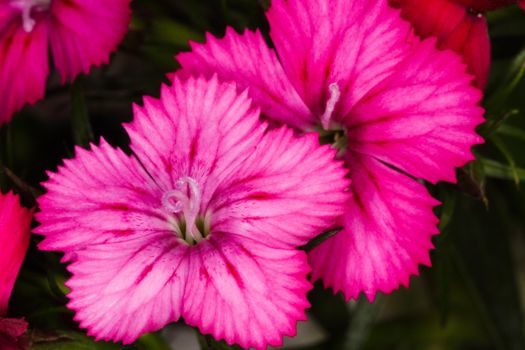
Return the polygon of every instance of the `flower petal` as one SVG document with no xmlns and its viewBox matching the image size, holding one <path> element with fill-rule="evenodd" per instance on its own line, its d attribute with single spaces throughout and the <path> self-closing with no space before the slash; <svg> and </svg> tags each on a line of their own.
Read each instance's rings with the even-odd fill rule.
<svg viewBox="0 0 525 350">
<path fill-rule="evenodd" d="M 4 5 L 0 5 L 0 21 L 7 20 L 0 25 L 0 125 L 10 121 L 14 113 L 18 111 L 26 104 L 32 104 L 44 97 L 45 85 L 49 70 L 48 65 L 48 30 L 46 24 L 38 20 L 31 33 L 26 33 L 18 21 L 18 17 L 12 17 L 16 14 L 8 13 Z"/>
<path fill-rule="evenodd" d="M 475 82 L 478 87 L 484 88 L 487 82 L 490 65 L 490 43 L 485 15 L 471 11 L 468 7 L 460 3 L 472 1 L 434 0 L 430 1 L 408 0 L 391 0 L 391 4 L 402 9 L 402 17 L 408 20 L 415 28 L 416 34 L 423 38 L 436 37 L 438 42 L 438 49 L 450 49 L 462 55 L 464 63 L 469 67 L 469 73 L 474 74 L 476 78 Z M 490 4 L 475 0 L 482 9 Z"/>
<path fill-rule="evenodd" d="M 216 72 L 223 81 L 235 81 L 241 88 L 250 88 L 250 95 L 261 108 L 264 114 L 276 121 L 304 130 L 310 128 L 316 121 L 287 78 L 274 52 L 268 47 L 259 31 L 253 32 L 247 30 L 243 35 L 237 34 L 233 29 L 227 28 L 224 39 L 218 39 L 208 34 L 206 44 L 191 43 L 192 52 L 178 54 L 176 58 L 181 64 L 183 74 L 203 74 L 210 76 Z"/>
<path fill-rule="evenodd" d="M 277 346 L 282 345 L 282 337 L 295 335 L 297 321 L 306 319 L 304 311 L 309 305 L 305 295 L 312 287 L 305 277 L 309 271 L 305 252 L 299 251 L 278 249 L 246 239 L 233 239 L 229 237 L 216 235 L 196 246 L 191 252 L 188 283 L 185 291 L 183 317 L 189 325 L 196 326 L 205 334 L 211 334 L 217 339 L 223 339 L 229 344 L 237 343 L 244 348 L 266 349 L 268 345 Z"/>
<path fill-rule="evenodd" d="M 185 281 L 188 277 L 187 256 L 189 247 L 178 240 L 174 234 L 167 233 L 140 237 L 126 241 L 92 245 L 77 253 L 77 258 L 68 268 L 73 275 L 66 284 L 70 290 L 68 307 L 76 311 L 75 320 L 80 322 L 80 327 L 88 329 L 88 334 L 94 336 L 99 340 L 123 341 L 124 345 L 132 343 L 142 334 L 160 329 L 169 323 L 178 320 L 180 316 Z"/>
<path fill-rule="evenodd" d="M 188 176 L 203 181 L 202 187 L 207 192 L 203 194 L 205 203 L 213 193 L 217 184 L 230 179 L 242 162 L 252 153 L 266 129 L 258 120 L 258 111 L 252 108 L 247 93 L 239 94 L 235 84 L 221 84 L 216 76 L 209 81 L 203 78 L 182 81 L 176 78 L 172 87 L 163 86 L 160 99 L 144 98 L 144 107 L 134 106 L 134 120 L 125 127 L 131 139 L 131 147 L 146 168 L 161 186 L 170 189 L 175 188 L 177 180 L 182 176 Z"/>
<path fill-rule="evenodd" d="M 138 235 L 156 234 L 167 231 L 168 227 L 161 203 L 162 191 L 145 172 L 137 160 L 124 154 L 121 150 L 113 148 L 102 139 L 100 146 L 93 145 L 91 152 L 77 147 L 75 160 L 66 160 L 57 174 L 49 173 L 50 179 L 43 184 L 48 192 L 37 200 L 42 211 L 35 216 L 41 224 L 34 232 L 46 236 L 38 248 L 45 250 L 59 250 L 72 253 L 88 245 L 105 242 L 109 240 L 126 240 Z"/>
<path fill-rule="evenodd" d="M 311 0 L 274 0 L 267 14 L 270 25 L 272 38 L 285 70 L 298 92 L 312 111 L 318 118 L 324 113 L 329 96 L 329 86 L 336 82 L 341 93 L 339 110 L 346 111 L 369 90 L 391 74 L 394 68 L 404 57 L 412 35 L 408 24 L 399 18 L 398 14 L 383 1 Z"/>
<path fill-rule="evenodd" d="M 508 6 L 516 2 L 516 0 L 451 0 L 466 7 L 471 8 L 483 12 L 495 10 L 502 7 Z"/>
<path fill-rule="evenodd" d="M 89 1 L 81 0 L 54 0 L 51 4 L 50 40 L 54 63 L 61 76 L 63 82 L 72 80 L 80 73 L 88 73 L 92 65 L 98 66 L 109 61 L 109 57 L 126 34 L 131 16 L 130 0 L 93 0 Z"/>
<path fill-rule="evenodd" d="M 0 336 L 3 334 L 10 338 L 15 339 L 23 335 L 28 328 L 28 324 L 25 320 L 21 319 L 17 319 L 3 318 L 0 317 Z M 1 346 L 0 349 L 5 350 Z"/>
<path fill-rule="evenodd" d="M 409 58 L 397 65 L 393 76 L 377 86 L 358 103 L 344 121 L 347 131 L 350 149 L 373 156 L 405 171 L 415 177 L 434 182 L 441 180 L 455 181 L 455 167 L 461 166 L 473 158 L 470 148 L 484 140 L 475 133 L 476 126 L 483 122 L 483 109 L 477 105 L 481 98 L 481 91 L 470 86 L 470 77 L 464 73 L 464 66 L 457 55 L 448 51 L 435 51 L 433 40 L 427 40 L 416 46 Z"/>
<path fill-rule="evenodd" d="M 220 232 L 248 237 L 274 247 L 295 247 L 303 245 L 325 230 L 335 226 L 343 212 L 343 204 L 347 201 L 349 181 L 345 177 L 347 171 L 343 166 L 342 162 L 334 161 L 336 151 L 327 145 L 320 148 L 317 133 L 312 133 L 300 138 L 295 137 L 291 129 L 283 127 L 268 132 L 260 141 L 253 153 L 238 171 L 235 182 L 219 188 L 220 196 L 210 204 L 216 216 L 213 229 Z"/>
<path fill-rule="evenodd" d="M 32 212 L 20 206 L 19 197 L 10 193 L 5 195 L 0 193 L 0 245 L 1 249 L 0 270 L 0 317 L 6 315 L 10 296 L 16 279 L 25 256 L 29 245 L 30 231 L 30 227 L 32 219 Z"/>
<path fill-rule="evenodd" d="M 432 247 L 431 236 L 439 232 L 436 227 L 438 221 L 433 212 L 433 207 L 439 203 L 430 196 L 423 185 L 401 173 L 395 171 L 370 157 L 350 153 L 346 158 L 351 170 L 352 185 L 354 197 L 348 202 L 344 219 L 344 230 L 312 250 L 309 255 L 313 281 L 322 278 L 325 286 L 333 288 L 334 292 L 342 291 L 346 299 L 356 299 L 362 291 L 372 301 L 377 291 L 388 293 L 395 289 L 401 284 L 407 286 L 411 275 L 418 274 L 418 264 L 430 265 L 429 251 Z"/>
</svg>

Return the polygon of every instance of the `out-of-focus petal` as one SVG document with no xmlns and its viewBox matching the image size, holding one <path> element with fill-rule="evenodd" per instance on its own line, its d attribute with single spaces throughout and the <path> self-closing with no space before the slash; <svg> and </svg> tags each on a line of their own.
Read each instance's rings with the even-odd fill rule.
<svg viewBox="0 0 525 350">
<path fill-rule="evenodd" d="M 83 73 L 87 74 L 92 66 L 98 66 L 109 61 L 110 53 L 116 50 L 117 46 L 126 34 L 131 16 L 130 0 L 92 0 L 88 1 L 82 0 L 55 0 L 51 2 L 50 37 L 51 46 L 54 63 L 61 76 L 63 82 L 74 79 L 78 74 Z"/>
<path fill-rule="evenodd" d="M 466 7 L 482 12 L 490 11 L 498 9 L 502 7 L 508 6 L 516 3 L 516 0 L 451 0 Z"/>
<path fill-rule="evenodd" d="M 402 17 L 409 21 L 414 27 L 417 34 L 423 38 L 432 37 L 437 38 L 438 48 L 445 50 L 450 49 L 460 54 L 469 68 L 469 72 L 476 76 L 475 84 L 481 88 L 485 88 L 488 78 L 490 63 L 490 43 L 485 16 L 481 13 L 468 8 L 458 1 L 444 0 L 390 0 L 390 3 L 402 9 Z"/>
<path fill-rule="evenodd" d="M 0 317 L 6 315 L 7 311 L 8 303 L 13 287 L 28 248 L 30 235 L 30 227 L 32 219 L 32 212 L 20 206 L 19 197 L 11 193 L 5 194 L 0 194 L 0 245 L 1 249 L 0 254 Z"/>
<path fill-rule="evenodd" d="M 334 292 L 342 291 L 346 299 L 357 298 L 362 291 L 372 301 L 378 291 L 388 293 L 402 285 L 408 286 L 410 276 L 418 274 L 418 264 L 430 265 L 429 251 L 432 247 L 431 236 L 437 233 L 437 219 L 433 212 L 433 207 L 439 203 L 429 195 L 424 185 L 388 167 L 371 157 L 350 153 L 346 157 L 351 171 L 353 198 L 348 202 L 344 219 L 344 229 L 309 253 L 309 258 L 312 268 L 312 276 L 314 280 L 322 278 L 325 286 L 333 288 Z"/>
<path fill-rule="evenodd" d="M 33 104 L 44 96 L 45 85 L 49 70 L 48 65 L 48 26 L 42 22 L 37 22 L 32 32 L 26 33 L 18 22 L 18 14 L 14 14 L 6 9 L 5 5 L 0 5 L 0 21 L 7 20 L 0 25 L 0 125 L 10 121 L 14 113 L 18 111 L 26 104 Z"/>
</svg>

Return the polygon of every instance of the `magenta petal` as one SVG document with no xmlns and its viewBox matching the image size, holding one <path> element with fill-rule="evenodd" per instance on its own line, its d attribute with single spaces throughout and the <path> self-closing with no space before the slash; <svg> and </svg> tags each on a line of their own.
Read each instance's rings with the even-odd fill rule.
<svg viewBox="0 0 525 350">
<path fill-rule="evenodd" d="M 348 197 L 349 181 L 343 179 L 348 171 L 342 167 L 342 163 L 334 161 L 335 151 L 328 146 L 319 146 L 317 133 L 310 133 L 298 140 L 293 134 L 293 130 L 282 127 L 268 132 L 265 138 L 261 140 L 254 151 L 239 170 L 237 181 L 223 190 L 224 196 L 210 204 L 216 210 L 218 219 L 216 230 L 258 240 L 272 246 L 294 247 L 304 245 L 312 238 L 311 232 L 319 233 L 337 224 L 337 218 L 342 215 L 344 209 L 342 205 Z"/>
<path fill-rule="evenodd" d="M 19 319 L 1 318 L 0 316 L 0 335 L 2 334 L 14 339 L 18 338 L 24 334 L 28 327 L 28 323 L 23 319 Z M 1 346 L 0 349 L 5 350 Z"/>
<path fill-rule="evenodd" d="M 29 245 L 30 231 L 30 227 L 32 219 L 32 212 L 20 206 L 19 197 L 10 193 L 5 195 L 0 193 L 0 245 L 1 249 L 0 270 L 0 317 L 6 315 L 10 295 L 21 266 L 26 254 Z"/>
<path fill-rule="evenodd" d="M 311 128 L 316 123 L 316 119 L 310 112 L 295 90 L 286 76 L 274 52 L 268 47 L 259 31 L 253 32 L 246 30 L 244 34 L 237 34 L 233 29 L 228 28 L 224 39 L 218 39 L 208 34 L 206 44 L 191 43 L 192 52 L 178 54 L 176 58 L 181 64 L 183 74 L 203 74 L 210 76 L 216 73 L 224 81 L 235 81 L 241 88 L 250 88 L 250 95 L 261 108 L 263 113 L 273 120 L 304 130 Z"/>
<path fill-rule="evenodd" d="M 483 122 L 483 109 L 477 105 L 481 97 L 481 92 L 469 85 L 471 78 L 464 73 L 465 66 L 460 63 L 459 57 L 448 51 L 435 51 L 433 40 L 427 40 L 415 46 L 410 56 L 396 67 L 394 75 L 377 86 L 357 104 L 345 120 L 350 142 L 350 149 L 371 155 L 405 171 L 413 176 L 435 182 L 440 180 L 455 181 L 455 168 L 463 165 L 474 158 L 471 152 L 471 147 L 484 141 L 474 131 L 477 125 Z"/>
<path fill-rule="evenodd" d="M 339 114 L 343 114 L 371 88 L 393 73 L 393 69 L 405 56 L 411 34 L 409 25 L 398 17 L 393 9 L 389 8 L 385 1 L 309 0 L 275 0 L 266 14 L 270 23 L 271 35 L 285 70 L 295 87 L 315 115 L 319 118 L 325 110 L 330 84 L 337 83 L 341 92 Z"/>
<path fill-rule="evenodd" d="M 92 146 L 93 151 L 88 151 L 81 148 L 76 148 L 76 159 L 66 160 L 58 173 L 49 173 L 50 180 L 44 185 L 48 192 L 38 199 L 41 211 L 35 215 L 41 225 L 33 231 L 46 237 L 38 247 L 45 250 L 63 250 L 68 260 L 74 257 L 74 252 L 88 245 L 105 242 L 109 240 L 126 240 L 138 235 L 156 234 L 167 230 L 166 218 L 162 209 L 160 190 L 143 169 L 137 160 L 112 147 L 102 139 L 100 146 Z"/>
<path fill-rule="evenodd" d="M 60 74 L 63 81 L 71 80 L 81 73 L 88 73 L 92 65 L 98 66 L 109 61 L 109 57 L 126 34 L 131 16 L 131 11 L 129 7 L 130 0 L 92 0 L 88 1 L 82 0 L 53 0 L 51 6 L 50 39 L 52 52 L 55 65 Z"/>
<path fill-rule="evenodd" d="M 48 29 L 45 23 L 38 22 L 31 33 L 26 33 L 18 23 L 18 16 L 14 20 L 12 15 L 6 11 L 6 5 L 0 5 L 0 21 L 4 20 L 8 21 L 0 24 L 0 125 L 10 121 L 14 113 L 18 111 L 26 104 L 33 104 L 44 96 L 46 79 L 49 71 L 48 64 Z"/>
<path fill-rule="evenodd" d="M 268 345 L 281 346 L 283 336 L 295 336 L 297 320 L 306 320 L 304 309 L 310 306 L 305 295 L 312 285 L 305 279 L 309 269 L 304 252 L 286 249 L 278 249 L 247 239 L 233 239 L 229 237 L 216 236 L 191 250 L 188 284 L 185 291 L 184 318 L 188 324 L 199 327 L 200 332 L 213 335 L 217 339 L 223 339 L 229 344 L 237 343 L 244 348 L 266 349 Z"/>
<path fill-rule="evenodd" d="M 171 189 L 181 176 L 187 175 L 209 183 L 203 196 L 206 201 L 210 199 L 217 185 L 225 181 L 230 181 L 240 165 L 258 144 L 266 128 L 258 122 L 259 112 L 253 108 L 246 92 L 239 95 L 235 84 L 221 84 L 216 77 L 209 81 L 202 79 L 191 79 L 185 82 L 175 78 L 173 87 L 163 86 L 160 100 L 144 98 L 144 107 L 134 106 L 135 119 L 125 127 L 131 139 L 131 147 L 148 171 L 154 174 L 156 182 Z M 204 176 L 212 173 L 212 179 L 207 180 Z"/>
<path fill-rule="evenodd" d="M 88 333 L 98 339 L 109 340 L 120 339 L 126 344 L 132 343 L 141 335 L 147 332 L 155 331 L 180 318 L 185 282 L 187 278 L 187 261 L 188 247 L 180 242 L 172 233 L 168 233 L 139 237 L 123 242 L 93 245 L 79 252 L 76 260 L 69 268 L 73 275 L 66 285 L 72 290 L 68 296 L 71 300 L 68 307 L 76 311 L 75 320 L 80 322 L 80 327 L 89 329 Z"/>
<path fill-rule="evenodd" d="M 388 293 L 401 285 L 408 286 L 410 276 L 418 273 L 418 264 L 430 265 L 429 251 L 432 247 L 431 236 L 437 233 L 437 219 L 433 212 L 433 207 L 440 203 L 430 196 L 423 185 L 405 175 L 391 169 L 372 158 L 355 154 L 349 154 L 347 160 L 351 169 L 352 186 L 354 195 L 347 205 L 343 230 L 313 250 L 309 255 L 314 280 L 322 278 L 326 287 L 333 287 L 334 292 L 342 291 L 347 299 L 358 297 L 362 291 L 372 301 L 378 291 Z"/>
</svg>

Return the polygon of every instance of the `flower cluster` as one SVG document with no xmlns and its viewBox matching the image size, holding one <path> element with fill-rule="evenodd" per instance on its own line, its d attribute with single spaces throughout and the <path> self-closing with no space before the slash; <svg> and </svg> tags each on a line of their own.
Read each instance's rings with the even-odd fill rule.
<svg viewBox="0 0 525 350">
<path fill-rule="evenodd" d="M 307 293 L 317 279 L 351 300 L 363 293 L 372 301 L 378 292 L 390 293 L 418 273 L 419 265 L 431 265 L 432 236 L 438 233 L 434 207 L 440 203 L 429 194 L 424 182 L 456 181 L 455 169 L 474 159 L 470 148 L 484 141 L 474 131 L 482 121 L 481 95 L 459 54 L 437 48 L 452 47 L 461 39 L 448 31 L 445 37 L 424 28 L 426 12 L 412 16 L 422 8 L 432 13 L 440 1 L 471 8 L 465 1 L 432 0 L 419 7 L 415 1 L 391 0 L 404 11 L 397 11 L 384 0 L 273 0 L 267 13 L 274 50 L 268 46 L 261 32 L 247 30 L 241 35 L 229 27 L 223 39 L 208 35 L 206 43 L 192 43 L 191 51 L 176 55 L 181 68 L 170 76 L 171 85 L 162 87 L 160 99 L 145 97 L 142 106 L 134 105 L 134 121 L 124 126 L 131 140 L 131 154 L 109 145 L 104 139 L 87 150 L 81 148 L 42 184 L 47 192 L 38 198 L 37 228 L 33 231 L 44 238 L 38 247 L 44 251 L 61 251 L 72 275 L 66 284 L 70 291 L 68 307 L 75 311 L 75 320 L 95 338 L 132 344 L 141 335 L 181 319 L 205 333 L 243 347 L 261 349 L 282 344 L 283 337 L 294 335 L 297 321 L 306 319 Z M 125 33 L 129 20 L 129 0 L 99 1 L 55 0 L 7 0 L 0 3 L 0 122 L 8 122 L 14 112 L 43 96 L 48 68 L 47 53 L 49 41 L 54 63 L 64 82 L 106 60 Z M 9 264 L 6 280 L 0 279 L 0 316 L 5 315 L 7 299 L 28 243 L 29 211 L 0 202 L 0 241 L 8 247 L 1 258 Z M 485 85 L 488 60 L 473 58 L 488 45 L 468 41 L 463 57 L 480 88 Z M 328 229 L 339 232 L 307 252 L 302 247 Z M 492 5 L 479 5 L 478 11 L 490 10 Z M 401 16 L 415 21 L 416 31 Z"/>
</svg>

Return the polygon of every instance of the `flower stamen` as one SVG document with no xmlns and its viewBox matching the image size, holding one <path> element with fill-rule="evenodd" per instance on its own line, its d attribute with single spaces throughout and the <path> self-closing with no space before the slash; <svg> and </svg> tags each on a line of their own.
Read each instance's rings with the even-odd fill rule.
<svg viewBox="0 0 525 350">
<path fill-rule="evenodd" d="M 36 24 L 36 22 L 31 16 L 34 9 L 41 11 L 46 10 L 50 7 L 51 0 L 12 0 L 11 5 L 21 11 L 22 21 L 22 25 L 25 32 L 28 33 L 32 32 Z"/>
<path fill-rule="evenodd" d="M 335 107 L 340 98 L 341 95 L 339 87 L 337 83 L 331 83 L 329 86 L 329 90 L 330 96 L 326 104 L 325 111 L 321 117 L 321 122 L 323 129 L 328 130 L 331 122 L 332 115 L 335 109 Z"/>
<path fill-rule="evenodd" d="M 163 195 L 162 202 L 165 209 L 173 214 L 182 214 L 179 221 L 181 225 L 176 231 L 177 235 L 180 235 L 188 244 L 192 245 L 199 242 L 204 239 L 205 232 L 200 231 L 197 225 L 197 221 L 200 210 L 202 196 L 198 183 L 190 177 L 184 176 L 177 181 L 177 189 L 170 190 Z M 208 221 L 204 226 L 204 231 L 209 225 Z M 204 220 L 209 221 L 208 214 Z"/>
</svg>

